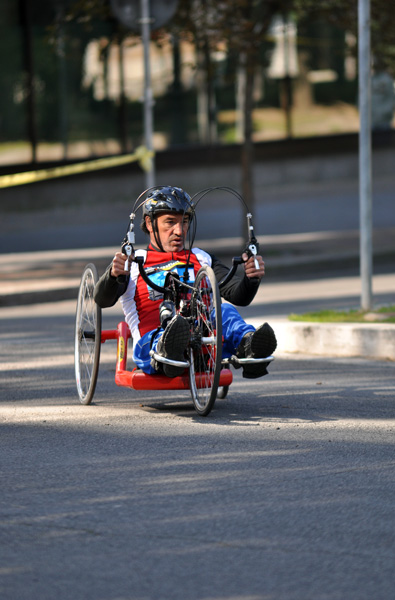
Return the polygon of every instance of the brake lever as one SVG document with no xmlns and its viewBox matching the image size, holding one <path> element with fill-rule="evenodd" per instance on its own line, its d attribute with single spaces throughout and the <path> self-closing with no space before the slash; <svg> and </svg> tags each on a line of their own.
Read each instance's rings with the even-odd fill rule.
<svg viewBox="0 0 395 600">
<path fill-rule="evenodd" d="M 135 214 L 131 213 L 130 218 L 129 229 L 125 237 L 124 242 L 121 248 L 122 253 L 127 256 L 127 260 L 124 268 L 125 272 L 129 272 L 131 263 L 134 258 L 134 246 L 135 242 L 134 225 L 134 220 Z"/>
<path fill-rule="evenodd" d="M 129 272 L 130 271 L 130 267 L 134 254 L 134 250 L 132 245 L 128 242 L 122 245 L 121 249 L 123 254 L 125 254 L 127 257 L 124 268 L 125 272 Z"/>
<path fill-rule="evenodd" d="M 254 256 L 254 264 L 256 269 L 259 270 L 260 266 L 258 261 L 256 257 L 259 251 L 259 243 L 255 237 L 254 230 L 252 224 L 252 214 L 248 212 L 246 216 L 247 220 L 249 240 L 247 245 L 245 251 L 248 257 Z"/>
</svg>

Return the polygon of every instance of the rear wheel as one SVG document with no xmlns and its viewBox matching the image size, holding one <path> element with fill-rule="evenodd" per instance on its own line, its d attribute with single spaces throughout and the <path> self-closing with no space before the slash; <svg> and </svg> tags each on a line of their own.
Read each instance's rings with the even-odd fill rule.
<svg viewBox="0 0 395 600">
<path fill-rule="evenodd" d="M 78 394 L 81 404 L 89 404 L 92 400 L 95 390 L 98 374 L 101 344 L 101 310 L 93 298 L 94 288 L 98 278 L 96 267 L 92 264 L 88 264 L 84 269 L 80 285 L 77 303 L 75 330 L 75 375 Z"/>
<path fill-rule="evenodd" d="M 207 266 L 203 266 L 197 274 L 195 282 L 191 307 L 191 314 L 193 327 L 190 350 L 190 386 L 193 403 L 197 413 L 205 417 L 212 410 L 217 394 L 221 368 L 222 352 L 222 322 L 221 303 L 218 285 L 213 270 Z"/>
</svg>

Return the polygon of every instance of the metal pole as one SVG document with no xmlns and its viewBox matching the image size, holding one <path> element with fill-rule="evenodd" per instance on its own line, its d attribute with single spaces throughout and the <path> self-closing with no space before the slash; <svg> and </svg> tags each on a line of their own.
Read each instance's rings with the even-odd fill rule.
<svg viewBox="0 0 395 600">
<path fill-rule="evenodd" d="M 150 61 L 150 36 L 151 22 L 149 8 L 149 0 L 141 0 L 141 32 L 143 44 L 144 58 L 144 125 L 145 143 L 146 147 L 149 151 L 153 151 L 153 102 L 151 82 Z M 146 189 L 155 186 L 155 167 L 154 158 L 152 158 L 152 169 L 146 172 Z"/>
<path fill-rule="evenodd" d="M 371 134 L 371 63 L 370 40 L 370 0 L 358 0 L 359 66 L 359 100 L 360 122 L 359 145 L 359 196 L 360 218 L 360 257 L 361 293 L 361 310 L 370 310 L 372 306 L 372 204 L 372 157 Z"/>
<path fill-rule="evenodd" d="M 284 14 L 282 15 L 283 29 L 284 53 L 284 105 L 286 120 L 286 133 L 288 138 L 292 138 L 292 117 L 291 113 L 292 107 L 292 83 L 290 73 L 290 38 L 288 15 Z"/>
</svg>

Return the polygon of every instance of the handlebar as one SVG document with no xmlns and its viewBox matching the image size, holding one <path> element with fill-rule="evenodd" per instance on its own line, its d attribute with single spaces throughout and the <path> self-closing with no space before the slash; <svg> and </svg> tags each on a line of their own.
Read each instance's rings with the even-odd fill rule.
<svg viewBox="0 0 395 600">
<path fill-rule="evenodd" d="M 160 286 L 152 281 L 147 275 L 144 268 L 144 257 L 134 256 L 134 251 L 133 247 L 135 242 L 134 227 L 134 219 L 135 215 L 133 212 L 130 216 L 129 230 L 126 235 L 122 247 L 122 251 L 128 256 L 128 260 L 125 266 L 125 270 L 128 271 L 130 266 L 130 260 L 137 263 L 140 275 L 146 284 L 154 290 L 164 295 L 169 291 L 168 288 Z M 259 270 L 259 264 L 256 257 L 259 251 L 259 244 L 254 232 L 252 221 L 252 215 L 249 211 L 246 216 L 247 220 L 248 234 L 248 241 L 244 250 L 249 258 L 253 255 L 255 262 L 255 267 Z M 232 266 L 228 273 L 218 284 L 220 288 L 227 284 L 235 274 L 239 265 L 243 263 L 243 259 L 239 256 L 232 259 Z M 231 192 L 244 202 L 238 194 L 228 188 L 211 188 L 214 189 L 224 189 Z M 210 189 L 202 191 L 204 196 Z"/>
<path fill-rule="evenodd" d="M 142 278 L 149 287 L 162 294 L 166 294 L 166 288 L 158 285 L 153 282 L 147 275 L 143 266 L 144 264 L 144 257 L 140 256 L 135 256 L 133 260 L 138 264 L 139 272 Z"/>
<path fill-rule="evenodd" d="M 167 291 L 168 291 L 166 287 L 163 287 L 156 284 L 148 277 L 144 268 L 144 257 L 140 256 L 135 256 L 133 261 L 137 263 L 139 269 L 139 273 L 147 285 L 156 291 L 160 293 L 165 295 Z M 228 283 L 236 273 L 238 266 L 244 262 L 241 257 L 234 257 L 232 261 L 232 267 L 224 278 L 218 284 L 220 288 Z"/>
<path fill-rule="evenodd" d="M 228 273 L 227 274 L 219 283 L 219 288 L 220 288 L 229 282 L 235 274 L 238 267 L 238 266 L 244 262 L 242 258 L 240 257 L 234 257 L 232 260 L 232 266 Z"/>
</svg>

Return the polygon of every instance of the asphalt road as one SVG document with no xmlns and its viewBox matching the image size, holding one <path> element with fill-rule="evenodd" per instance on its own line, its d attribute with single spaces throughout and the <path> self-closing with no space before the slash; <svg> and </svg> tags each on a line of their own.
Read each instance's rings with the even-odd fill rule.
<svg viewBox="0 0 395 600">
<path fill-rule="evenodd" d="M 31 252 L 52 249 L 91 248 L 120 245 L 128 227 L 128 219 L 134 198 L 128 206 L 125 201 L 89 202 L 82 206 L 56 204 L 50 209 L 34 209 L 29 205 L 29 209 L 14 211 L 10 208 L 3 212 L 0 224 L 0 253 L 19 252 Z M 327 180 L 315 183 L 289 184 L 256 189 L 256 207 L 253 220 L 256 235 L 276 235 L 323 231 L 359 230 L 359 203 L 358 182 L 350 180 Z M 201 200 L 197 210 L 197 239 L 212 239 L 247 235 L 246 211 L 240 202 L 227 192 L 214 192 Z M 394 186 L 393 175 L 379 177 L 374 183 L 372 224 L 374 228 L 394 227 L 395 223 L 393 207 Z M 145 237 L 138 227 L 142 215 L 139 210 L 136 220 L 136 244 L 145 244 Z"/>
<path fill-rule="evenodd" d="M 0 309 L 1 463 L 0 593 L 2 600 L 77 600 L 84 599 L 107 600 L 321 600 L 393 600 L 395 547 L 394 364 L 356 359 L 325 359 L 279 354 L 266 379 L 245 382 L 237 372 L 227 399 L 218 401 L 207 419 L 196 416 L 188 396 L 181 392 L 164 397 L 115 387 L 114 380 L 115 345 L 111 341 L 104 345 L 95 404 L 87 407 L 78 404 L 73 381 L 73 326 L 75 301 Z M 113 326 L 117 308 L 106 312 L 104 327 Z"/>
</svg>

